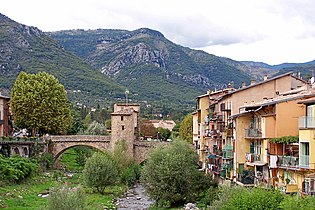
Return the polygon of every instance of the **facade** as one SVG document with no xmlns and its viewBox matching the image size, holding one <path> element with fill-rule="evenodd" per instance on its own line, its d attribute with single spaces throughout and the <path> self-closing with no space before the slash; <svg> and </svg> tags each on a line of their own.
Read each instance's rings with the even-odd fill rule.
<svg viewBox="0 0 315 210">
<path fill-rule="evenodd" d="M 139 138 L 140 132 L 139 120 L 140 120 L 139 114 L 140 110 L 140 105 L 138 104 L 115 104 L 114 107 L 114 111 L 111 115 L 111 120 L 112 126 L 111 135 L 112 141 L 116 141 L 111 144 L 113 148 L 110 148 L 113 150 L 117 141 L 121 140 L 125 140 L 128 146 L 127 151 L 128 149 L 127 154 L 133 154 L 133 144 L 135 140 Z"/>
<path fill-rule="evenodd" d="M 242 112 L 234 117 L 237 129 L 236 131 L 237 139 L 235 146 L 235 167 L 237 181 L 243 184 L 262 185 L 268 187 L 273 186 L 281 188 L 285 192 L 297 192 L 299 182 L 298 177 L 299 166 L 298 161 L 299 156 L 298 135 L 298 119 L 305 111 L 305 106 L 299 103 L 304 99 L 313 96 L 315 92 L 306 90 L 301 92 L 278 97 L 274 99 L 266 100 L 242 107 Z M 286 138 L 288 141 L 284 143 Z"/>
<path fill-rule="evenodd" d="M 11 98 L 0 95 L 0 136 L 8 136 L 13 135 L 13 120 L 12 115 L 10 111 L 10 108 L 9 103 L 10 99 Z"/>
<path fill-rule="evenodd" d="M 173 120 L 146 120 L 142 122 L 145 124 L 152 124 L 155 128 L 159 128 L 159 127 L 170 130 L 171 132 L 172 130 L 176 124 Z"/>
<path fill-rule="evenodd" d="M 264 171 L 265 162 L 269 162 L 268 149 L 268 141 L 263 142 L 248 138 L 246 132 L 253 132 L 249 129 L 255 124 L 259 125 L 260 121 L 253 119 L 252 112 L 256 110 L 251 110 L 251 114 L 243 110 L 258 102 L 261 103 L 267 100 L 273 100 L 285 94 L 291 94 L 308 88 L 307 82 L 288 73 L 269 79 L 266 76 L 262 82 L 251 81 L 249 86 L 244 85 L 238 89 L 230 87 L 226 90 L 216 91 L 216 93 L 220 92 L 222 94 L 213 94 L 210 92 L 197 98 L 197 109 L 193 116 L 193 134 L 194 142 L 198 142 L 196 146 L 200 161 L 206 166 L 206 170 L 215 177 L 237 181 L 239 173 L 247 169 L 247 167 L 252 167 L 253 171 Z M 255 148 L 267 148 L 261 156 L 261 166 L 251 166 L 246 164 L 246 153 L 254 152 Z M 267 120 L 265 124 L 265 131 L 269 133 L 269 127 L 273 126 L 271 123 L 272 115 L 270 106 L 263 109 L 271 116 L 265 116 L 264 120 Z M 285 132 L 289 129 L 282 129 L 286 126 L 279 125 L 275 136 L 290 135 Z M 297 125 L 297 120 L 299 115 L 297 114 L 294 133 L 296 136 L 298 132 Z M 256 173 L 243 175 L 246 177 L 258 175 Z M 270 178 L 268 170 L 265 169 L 266 177 Z M 262 110 L 260 106 L 255 108 Z M 304 111 L 300 110 L 299 114 Z"/>
</svg>

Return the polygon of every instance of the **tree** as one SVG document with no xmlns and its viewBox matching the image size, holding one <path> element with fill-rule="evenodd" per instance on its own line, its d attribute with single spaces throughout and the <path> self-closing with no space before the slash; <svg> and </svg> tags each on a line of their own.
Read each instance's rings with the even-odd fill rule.
<svg viewBox="0 0 315 210">
<path fill-rule="evenodd" d="M 105 135 L 107 132 L 107 130 L 104 124 L 98 123 L 97 121 L 93 121 L 89 126 L 85 132 L 86 134 L 99 135 Z"/>
<path fill-rule="evenodd" d="M 146 163 L 143 168 L 141 175 L 141 180 L 151 198 L 155 200 L 158 206 L 164 207 L 168 207 L 175 204 L 182 204 L 194 201 L 199 193 L 210 187 L 212 183 L 209 177 L 197 170 L 197 161 L 198 159 L 196 154 L 185 141 L 175 141 L 167 145 L 161 145 L 150 152 Z"/>
<path fill-rule="evenodd" d="M 157 134 L 157 130 L 152 123 L 141 121 L 140 124 L 140 128 L 141 136 L 146 137 L 155 137 Z"/>
<path fill-rule="evenodd" d="M 193 118 L 191 114 L 187 114 L 189 115 L 186 115 L 182 122 L 181 122 L 179 130 L 179 138 L 185 140 L 189 143 L 192 143 L 193 137 Z"/>
<path fill-rule="evenodd" d="M 64 86 L 52 75 L 45 72 L 41 72 L 36 74 L 28 74 L 22 71 L 17 78 L 11 93 L 10 105 L 14 114 L 14 119 L 15 125 L 21 128 L 26 128 L 32 131 L 32 136 L 39 132 L 43 133 L 46 132 L 54 134 L 65 132 L 71 125 L 71 116 L 70 105 L 69 105 Z"/>
<path fill-rule="evenodd" d="M 156 135 L 158 135 L 158 139 L 160 139 L 166 141 L 171 135 L 171 131 L 168 129 L 160 127 L 158 127 L 157 130 L 158 134 Z"/>
<path fill-rule="evenodd" d="M 89 187 L 96 188 L 99 193 L 103 194 L 106 187 L 113 184 L 117 181 L 118 173 L 117 165 L 115 163 L 112 159 L 108 154 L 100 153 L 94 153 L 91 157 L 87 159 L 83 173 L 84 181 L 85 185 Z"/>
</svg>

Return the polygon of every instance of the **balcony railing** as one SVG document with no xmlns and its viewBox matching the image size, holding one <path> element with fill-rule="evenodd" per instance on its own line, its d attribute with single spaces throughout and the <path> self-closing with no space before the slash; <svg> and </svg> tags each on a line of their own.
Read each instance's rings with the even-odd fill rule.
<svg viewBox="0 0 315 210">
<path fill-rule="evenodd" d="M 256 128 L 252 128 L 250 129 L 245 129 L 245 137 L 248 138 L 260 138 L 262 137 L 262 133 L 261 129 Z"/>
<path fill-rule="evenodd" d="M 309 167 L 309 155 L 301 155 L 299 156 L 300 158 L 299 157 L 300 162 L 299 163 L 300 167 L 310 168 Z"/>
<path fill-rule="evenodd" d="M 299 159 L 298 157 L 288 156 L 278 156 L 277 166 L 278 164 L 278 166 L 291 167 L 298 167 L 299 165 Z"/>
<path fill-rule="evenodd" d="M 229 145 L 225 146 L 225 149 L 223 149 L 223 158 L 233 158 L 233 153 L 232 146 L 227 146 Z"/>
<path fill-rule="evenodd" d="M 259 161 L 261 160 L 260 154 L 250 153 L 246 153 L 245 156 L 246 162 L 250 162 Z"/>
<path fill-rule="evenodd" d="M 315 117 L 311 117 L 304 116 L 300 117 L 299 118 L 299 128 L 305 129 L 306 128 L 315 128 Z"/>
</svg>

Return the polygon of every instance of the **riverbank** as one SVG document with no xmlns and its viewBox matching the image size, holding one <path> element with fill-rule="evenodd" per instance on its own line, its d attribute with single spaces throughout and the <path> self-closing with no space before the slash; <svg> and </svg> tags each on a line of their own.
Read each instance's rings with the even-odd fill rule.
<svg viewBox="0 0 315 210">
<path fill-rule="evenodd" d="M 21 184 L 15 184 L 0 186 L 0 208 L 4 208 L 10 210 L 32 210 L 47 209 L 47 194 L 49 194 L 49 189 L 53 187 L 66 186 L 70 188 L 75 187 L 81 186 L 81 174 L 71 174 L 63 173 L 60 171 L 51 171 L 46 173 L 38 174 L 32 178 Z M 98 193 L 94 193 L 93 190 L 86 188 L 84 190 L 86 197 L 87 210 L 106 209 L 116 209 L 114 198 L 121 197 L 128 188 L 124 185 L 111 187 L 106 189 L 104 195 Z"/>
<path fill-rule="evenodd" d="M 144 187 L 139 184 L 137 184 L 132 188 L 131 188 L 126 192 L 125 192 L 123 197 L 119 198 L 118 198 L 116 202 L 117 210 L 131 210 L 129 209 L 136 210 L 140 210 L 149 209 L 149 207 L 155 202 L 151 200 L 150 200 L 149 196 L 145 193 L 145 191 Z"/>
</svg>

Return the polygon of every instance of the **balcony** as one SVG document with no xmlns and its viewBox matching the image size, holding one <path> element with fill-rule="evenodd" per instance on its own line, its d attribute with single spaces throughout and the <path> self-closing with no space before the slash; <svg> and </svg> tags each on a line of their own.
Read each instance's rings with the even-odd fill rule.
<svg viewBox="0 0 315 210">
<path fill-rule="evenodd" d="M 300 129 L 315 128 L 315 117 L 311 117 L 303 116 L 301 117 L 299 117 L 299 127 Z"/>
<path fill-rule="evenodd" d="M 226 145 L 224 149 L 223 150 L 223 158 L 229 159 L 227 158 L 233 158 L 233 153 L 232 146 L 230 145 Z"/>
<path fill-rule="evenodd" d="M 250 162 L 251 163 L 255 161 L 260 161 L 261 159 L 260 154 L 250 153 L 246 153 L 245 156 L 246 162 Z"/>
<path fill-rule="evenodd" d="M 262 138 L 262 133 L 261 129 L 255 128 L 251 128 L 249 129 L 245 129 L 245 138 Z"/>
<path fill-rule="evenodd" d="M 305 168 L 309 168 L 309 155 L 300 155 L 299 158 L 299 163 L 300 167 Z"/>
<path fill-rule="evenodd" d="M 298 157 L 290 156 L 278 156 L 277 166 L 288 167 L 298 167 L 299 165 L 299 159 Z"/>
</svg>

